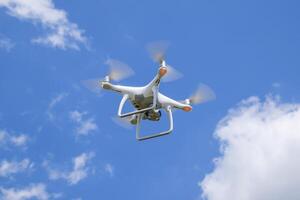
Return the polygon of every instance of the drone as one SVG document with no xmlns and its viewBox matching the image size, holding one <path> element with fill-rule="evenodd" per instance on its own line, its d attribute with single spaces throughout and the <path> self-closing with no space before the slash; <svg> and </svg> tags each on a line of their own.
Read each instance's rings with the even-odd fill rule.
<svg viewBox="0 0 300 200">
<path fill-rule="evenodd" d="M 149 83 L 144 86 L 137 87 L 114 84 L 113 82 L 118 82 L 134 74 L 133 70 L 127 65 L 119 61 L 111 59 L 108 59 L 106 63 L 110 68 L 110 72 L 102 80 L 96 80 L 97 87 L 101 89 L 117 92 L 123 96 L 119 105 L 117 114 L 119 118 L 128 120 L 127 121 L 132 125 L 136 126 L 136 139 L 140 141 L 167 135 L 171 133 L 174 127 L 173 118 L 173 110 L 176 109 L 182 110 L 189 113 L 192 109 L 192 105 L 206 102 L 215 98 L 214 92 L 207 86 L 203 84 L 199 85 L 195 93 L 188 98 L 182 101 L 175 100 L 163 94 L 158 90 L 162 80 L 172 81 L 177 79 L 182 76 L 177 70 L 169 65 L 167 65 L 164 54 L 165 48 L 161 48 L 161 43 L 152 43 L 148 48 L 154 60 L 158 62 L 159 64 L 157 71 L 153 79 Z M 142 121 L 147 120 L 158 122 L 162 116 L 162 111 L 166 111 L 169 124 L 169 129 L 161 132 L 144 135 L 140 133 Z M 128 101 L 134 106 L 134 111 L 123 113 L 124 104 Z"/>
</svg>

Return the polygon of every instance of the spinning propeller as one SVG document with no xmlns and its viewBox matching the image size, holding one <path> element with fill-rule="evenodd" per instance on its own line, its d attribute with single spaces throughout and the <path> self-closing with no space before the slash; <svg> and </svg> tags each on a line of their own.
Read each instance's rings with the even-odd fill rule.
<svg viewBox="0 0 300 200">
<path fill-rule="evenodd" d="M 199 84 L 199 85 L 195 92 L 187 99 L 183 102 L 185 103 L 193 105 L 197 105 L 198 104 L 207 102 L 215 99 L 216 97 L 216 96 L 212 89 L 207 86 L 203 84 Z"/>
<path fill-rule="evenodd" d="M 128 129 L 132 129 L 131 118 L 131 116 L 123 118 L 116 117 L 113 117 L 111 118 L 114 123 L 123 128 Z"/>
<path fill-rule="evenodd" d="M 134 71 L 126 64 L 114 59 L 109 59 L 104 63 L 108 65 L 110 70 L 108 75 L 104 78 L 109 78 L 109 80 L 112 80 L 118 82 L 131 76 L 134 75 Z"/>
<path fill-rule="evenodd" d="M 109 66 L 109 73 L 104 78 L 100 78 L 90 79 L 82 81 L 82 83 L 86 88 L 95 93 L 100 94 L 100 93 L 102 90 L 102 88 L 99 84 L 102 82 L 113 80 L 112 81 L 118 82 L 131 76 L 134 75 L 134 71 L 126 64 L 120 61 L 113 59 L 109 59 L 104 63 Z"/>
<path fill-rule="evenodd" d="M 181 73 L 171 66 L 166 64 L 165 61 L 165 55 L 169 45 L 169 43 L 165 41 L 156 41 L 158 42 L 153 42 L 148 44 L 146 47 L 151 57 L 154 61 L 159 63 L 162 66 L 167 68 L 167 72 L 165 76 L 163 77 L 162 81 L 165 82 L 169 82 L 174 81 L 184 76 Z"/>
</svg>

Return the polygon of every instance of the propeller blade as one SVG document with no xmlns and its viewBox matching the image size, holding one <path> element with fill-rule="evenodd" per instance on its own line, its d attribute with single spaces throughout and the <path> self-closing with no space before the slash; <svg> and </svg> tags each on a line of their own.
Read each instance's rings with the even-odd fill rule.
<svg viewBox="0 0 300 200">
<path fill-rule="evenodd" d="M 190 103 L 193 104 L 197 104 L 202 103 L 213 100 L 217 97 L 216 96 L 212 89 L 207 86 L 203 84 L 199 84 L 198 88 L 197 89 L 193 95 L 189 98 Z"/>
<path fill-rule="evenodd" d="M 155 41 L 157 42 L 148 43 L 150 44 L 146 45 L 146 49 L 147 49 L 152 59 L 156 62 L 160 62 L 165 58 L 165 54 L 168 48 L 169 44 L 167 41 Z"/>
<path fill-rule="evenodd" d="M 159 62 L 160 64 L 164 63 L 163 60 L 165 59 L 165 55 L 169 45 L 169 42 L 165 41 L 158 41 L 150 43 L 146 46 L 146 47 L 151 57 L 155 62 Z M 181 73 L 170 65 L 166 65 L 168 71 L 166 75 L 163 77 L 162 81 L 165 82 L 169 82 L 174 81 L 183 77 L 182 73 Z"/>
<path fill-rule="evenodd" d="M 132 125 L 130 121 L 131 121 L 131 116 L 130 116 L 123 118 L 117 117 L 113 117 L 111 118 L 114 123 L 122 127 L 123 128 L 128 129 L 132 129 Z"/>
<path fill-rule="evenodd" d="M 107 64 L 109 66 L 110 70 L 108 75 L 111 80 L 117 81 L 117 82 L 129 77 L 133 75 L 134 75 L 134 71 L 126 64 L 120 61 L 113 59 L 109 59 L 104 63 Z"/>
<path fill-rule="evenodd" d="M 102 89 L 101 85 L 100 87 L 100 82 L 103 80 L 100 78 L 96 78 L 94 79 L 90 79 L 81 81 L 82 85 L 86 87 L 86 88 L 92 92 L 93 92 L 99 95 L 101 93 Z"/>
<path fill-rule="evenodd" d="M 183 77 L 183 74 L 174 68 L 169 65 L 167 65 L 167 70 L 168 70 L 164 77 L 162 79 L 163 82 L 169 82 L 177 80 Z"/>
</svg>

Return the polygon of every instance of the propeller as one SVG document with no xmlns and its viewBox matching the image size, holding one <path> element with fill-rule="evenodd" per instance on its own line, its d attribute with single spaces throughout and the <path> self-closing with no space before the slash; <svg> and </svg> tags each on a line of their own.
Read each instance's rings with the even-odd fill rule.
<svg viewBox="0 0 300 200">
<path fill-rule="evenodd" d="M 190 97 L 190 98 L 186 100 L 186 103 L 197 105 L 196 104 L 204 103 L 215 99 L 216 97 L 216 96 L 212 89 L 208 87 L 209 86 L 203 84 L 199 84 L 198 88 L 196 90 Z"/>
<path fill-rule="evenodd" d="M 97 94 L 100 94 L 102 89 L 100 86 L 100 83 L 104 81 L 108 81 L 112 80 L 116 82 L 118 82 L 133 75 L 134 75 L 134 71 L 126 64 L 118 60 L 114 59 L 106 59 L 108 60 L 104 63 L 109 66 L 109 71 L 108 75 L 103 78 L 97 78 L 85 80 L 81 81 L 84 86 L 91 91 Z"/>
<path fill-rule="evenodd" d="M 94 78 L 96 79 L 91 79 L 83 80 L 81 81 L 82 85 L 86 87 L 87 89 L 96 94 L 99 95 L 101 94 L 102 88 L 99 83 L 101 82 L 101 78 Z"/>
<path fill-rule="evenodd" d="M 174 81 L 183 77 L 182 73 L 181 73 L 177 70 L 171 66 L 166 64 L 165 61 L 165 55 L 167 50 L 169 46 L 169 43 L 166 41 L 158 41 L 150 43 L 146 46 L 146 48 L 150 55 L 150 56 L 153 60 L 154 61 L 160 63 L 161 66 L 163 66 L 167 67 L 168 72 L 167 73 L 163 78 L 162 81 L 165 82 L 169 82 Z"/>
<path fill-rule="evenodd" d="M 183 77 L 183 74 L 171 66 L 170 65 L 166 65 L 167 69 L 168 70 L 166 74 L 163 78 L 162 81 L 165 82 L 171 82 L 179 79 Z"/>
<path fill-rule="evenodd" d="M 108 65 L 110 70 L 108 76 L 110 81 L 111 80 L 118 82 L 131 76 L 134 75 L 134 71 L 126 64 L 120 61 L 113 59 L 109 59 L 104 63 Z"/>
<path fill-rule="evenodd" d="M 165 54 L 169 46 L 169 42 L 165 41 L 156 41 L 154 42 L 148 43 L 146 46 L 146 48 L 148 51 L 152 59 L 156 62 L 160 62 L 165 59 Z"/>
<path fill-rule="evenodd" d="M 132 129 L 132 128 L 134 124 L 131 123 L 132 119 L 132 116 L 128 116 L 123 118 L 117 117 L 113 117 L 111 118 L 114 123 L 126 129 Z"/>
</svg>

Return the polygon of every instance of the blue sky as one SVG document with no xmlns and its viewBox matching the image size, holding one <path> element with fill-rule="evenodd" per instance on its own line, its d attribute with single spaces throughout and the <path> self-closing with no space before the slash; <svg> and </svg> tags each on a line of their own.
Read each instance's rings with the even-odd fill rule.
<svg viewBox="0 0 300 200">
<path fill-rule="evenodd" d="M 300 81 L 298 77 L 300 61 L 298 54 L 300 49 L 299 21 L 300 17 L 298 1 L 263 0 L 245 1 L 230 0 L 226 1 L 139 1 L 135 0 L 119 1 L 79 1 L 33 0 L 25 3 L 20 0 L 0 0 L 0 165 L 1 198 L 5 199 L 9 189 L 16 191 L 39 187 L 39 193 L 20 198 L 56 199 L 201 199 L 202 188 L 197 184 L 214 169 L 213 159 L 219 155 L 219 141 L 215 139 L 213 134 L 219 121 L 227 115 L 228 110 L 244 99 L 254 95 L 264 100 L 266 95 L 277 95 L 285 102 L 297 103 L 300 99 L 299 90 Z M 122 96 L 105 91 L 101 96 L 95 95 L 81 85 L 81 80 L 97 77 L 103 77 L 107 71 L 107 67 L 104 63 L 107 58 L 118 59 L 130 65 L 137 74 L 121 83 L 139 86 L 145 84 L 155 75 L 157 67 L 146 52 L 145 45 L 151 41 L 166 40 L 171 44 L 167 54 L 167 61 L 185 75 L 178 81 L 162 84 L 160 88 L 161 92 L 176 99 L 183 99 L 190 95 L 200 82 L 208 85 L 216 92 L 217 100 L 195 107 L 191 113 L 175 112 L 175 131 L 169 136 L 140 143 L 135 140 L 134 129 L 125 129 L 115 124 L 111 118 L 116 115 L 117 106 Z M 155 128 L 162 129 L 167 125 L 154 123 Z M 12 170 L 4 169 L 5 165 Z"/>
</svg>

